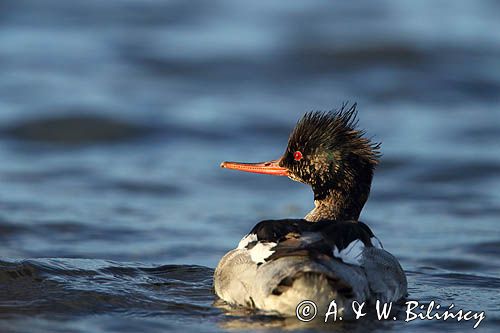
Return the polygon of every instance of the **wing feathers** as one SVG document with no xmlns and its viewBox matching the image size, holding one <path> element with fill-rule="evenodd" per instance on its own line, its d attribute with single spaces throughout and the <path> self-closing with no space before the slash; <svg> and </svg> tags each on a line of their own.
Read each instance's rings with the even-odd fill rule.
<svg viewBox="0 0 500 333">
<path fill-rule="evenodd" d="M 367 247 L 381 247 L 380 243 L 365 223 L 352 221 L 331 221 L 311 222 L 301 219 L 287 219 L 283 220 L 266 220 L 259 223 L 239 242 L 238 249 L 246 248 L 254 262 L 258 264 L 290 256 L 305 256 L 313 258 L 326 257 L 335 258 L 347 264 L 360 265 L 363 251 Z"/>
</svg>

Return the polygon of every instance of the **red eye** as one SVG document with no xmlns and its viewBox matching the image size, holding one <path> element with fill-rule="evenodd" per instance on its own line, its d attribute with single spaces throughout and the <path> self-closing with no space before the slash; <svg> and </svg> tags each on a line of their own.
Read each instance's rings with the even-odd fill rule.
<svg viewBox="0 0 500 333">
<path fill-rule="evenodd" d="M 296 151 L 294 154 L 294 158 L 296 161 L 300 161 L 303 157 L 302 153 L 300 151 Z"/>
</svg>

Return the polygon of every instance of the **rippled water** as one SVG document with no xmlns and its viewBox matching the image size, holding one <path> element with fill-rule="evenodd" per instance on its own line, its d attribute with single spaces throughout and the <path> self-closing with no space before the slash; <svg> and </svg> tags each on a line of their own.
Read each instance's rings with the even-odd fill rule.
<svg viewBox="0 0 500 333">
<path fill-rule="evenodd" d="M 359 101 L 360 125 L 383 144 L 383 161 L 375 176 L 371 197 L 362 215 L 390 252 L 399 258 L 409 277 L 409 299 L 486 312 L 486 318 L 477 331 L 496 332 L 500 326 L 500 232 L 497 227 L 500 214 L 500 37 L 499 5 L 493 1 L 396 1 L 343 3 L 266 1 L 255 4 L 239 1 L 66 1 L 4 0 L 0 1 L 0 325 L 1 332 L 136 332 L 250 330 L 351 331 L 471 331 L 472 322 L 412 321 L 379 322 L 372 319 L 318 326 L 229 308 L 214 298 L 211 278 L 216 262 L 260 219 L 304 216 L 313 204 L 310 189 L 286 179 L 235 173 L 218 169 L 221 160 L 262 161 L 280 156 L 291 128 L 304 111 L 336 108 L 343 100 Z"/>
</svg>

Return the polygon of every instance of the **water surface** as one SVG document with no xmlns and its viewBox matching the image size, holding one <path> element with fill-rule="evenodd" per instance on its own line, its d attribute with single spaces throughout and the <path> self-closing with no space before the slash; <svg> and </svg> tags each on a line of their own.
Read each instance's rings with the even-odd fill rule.
<svg viewBox="0 0 500 333">
<path fill-rule="evenodd" d="M 236 1 L 71 1 L 0 1 L 0 232 L 0 327 L 2 332 L 163 332 L 167 331 L 218 332 L 222 330 L 373 331 L 437 332 L 471 330 L 472 322 L 415 321 L 410 323 L 369 320 L 316 327 L 298 324 L 296 320 L 271 317 L 227 307 L 216 300 L 212 290 L 212 271 L 220 258 L 260 219 L 304 216 L 313 206 L 309 188 L 284 178 L 242 174 L 218 169 L 222 160 L 260 161 L 276 158 L 284 151 L 289 131 L 305 111 L 337 108 L 344 100 L 359 101 L 360 125 L 382 143 L 383 158 L 376 174 L 370 199 L 361 216 L 383 242 L 386 249 L 399 258 L 408 276 L 410 299 L 487 312 L 479 331 L 497 332 L 500 326 L 500 233 L 497 226 L 500 215 L 500 48 L 498 4 L 492 1 L 422 1 L 416 2 L 396 1 L 344 3 L 266 1 L 258 4 Z"/>
</svg>

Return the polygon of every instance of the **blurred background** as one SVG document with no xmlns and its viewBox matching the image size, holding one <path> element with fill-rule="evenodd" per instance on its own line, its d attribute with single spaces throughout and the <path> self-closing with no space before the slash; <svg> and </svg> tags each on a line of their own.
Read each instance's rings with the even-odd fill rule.
<svg viewBox="0 0 500 333">
<path fill-rule="evenodd" d="M 360 124 L 374 140 L 382 141 L 383 160 L 375 176 L 371 197 L 362 215 L 390 252 L 399 257 L 410 278 L 410 293 L 414 298 L 451 300 L 467 308 L 498 310 L 498 301 L 493 296 L 500 286 L 500 233 L 497 226 L 500 215 L 500 1 L 403 1 L 399 0 L 348 2 L 338 1 L 252 1 L 48 0 L 0 0 L 0 257 L 15 260 L 27 258 L 72 258 L 113 260 L 122 263 L 198 265 L 212 267 L 260 219 L 304 216 L 313 206 L 311 189 L 287 179 L 237 173 L 219 169 L 221 160 L 260 161 L 279 157 L 285 149 L 288 133 L 306 111 L 336 109 L 345 101 L 358 102 Z"/>
</svg>

